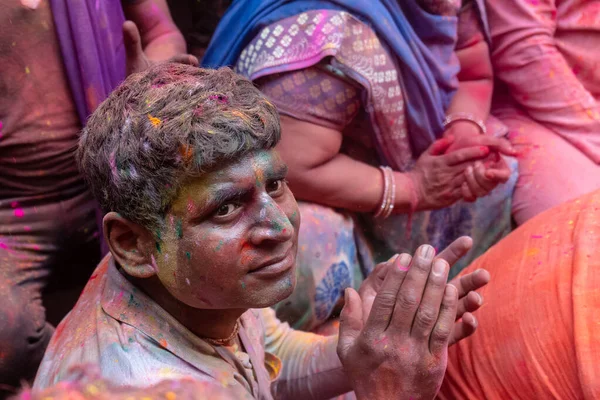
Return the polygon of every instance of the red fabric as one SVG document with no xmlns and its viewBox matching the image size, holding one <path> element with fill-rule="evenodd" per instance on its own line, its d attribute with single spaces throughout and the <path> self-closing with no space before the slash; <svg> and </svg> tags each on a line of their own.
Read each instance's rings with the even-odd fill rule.
<svg viewBox="0 0 600 400">
<path fill-rule="evenodd" d="M 449 349 L 449 363 L 447 376 L 439 395 L 440 399 L 596 399 L 600 398 L 600 297 L 600 190 L 592 193 L 538 215 L 512 233 L 474 262 L 463 274 L 482 268 L 489 270 L 493 279 L 482 292 L 486 303 L 478 313 L 480 325 L 476 334 Z"/>
</svg>

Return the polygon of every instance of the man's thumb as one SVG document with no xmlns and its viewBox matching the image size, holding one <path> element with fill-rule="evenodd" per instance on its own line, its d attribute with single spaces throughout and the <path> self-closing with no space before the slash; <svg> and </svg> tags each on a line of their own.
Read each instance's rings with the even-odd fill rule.
<svg viewBox="0 0 600 400">
<path fill-rule="evenodd" d="M 363 323 L 362 301 L 358 293 L 352 288 L 346 288 L 344 298 L 345 296 L 345 303 L 340 316 L 340 320 L 338 344 L 337 350 L 340 358 L 343 358 L 346 353 L 356 340 L 362 331 Z"/>
</svg>

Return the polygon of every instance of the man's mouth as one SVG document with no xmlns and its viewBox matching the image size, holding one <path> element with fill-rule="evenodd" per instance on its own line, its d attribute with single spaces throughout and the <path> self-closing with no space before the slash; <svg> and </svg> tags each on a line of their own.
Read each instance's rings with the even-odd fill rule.
<svg viewBox="0 0 600 400">
<path fill-rule="evenodd" d="M 271 257 L 250 270 L 249 275 L 260 277 L 275 277 L 291 269 L 295 260 L 292 244 L 286 249 L 286 251 L 276 256 Z"/>
</svg>

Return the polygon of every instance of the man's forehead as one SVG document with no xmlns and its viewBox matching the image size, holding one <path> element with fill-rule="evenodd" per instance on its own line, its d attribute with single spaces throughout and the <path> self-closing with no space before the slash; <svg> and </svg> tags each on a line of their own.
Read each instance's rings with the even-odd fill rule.
<svg viewBox="0 0 600 400">
<path fill-rule="evenodd" d="M 213 196 L 221 189 L 241 186 L 255 182 L 269 172 L 281 168 L 285 168 L 285 165 L 276 152 L 271 150 L 263 150 L 249 154 L 218 169 L 207 173 L 200 177 L 194 178 L 187 182 L 182 188 L 178 196 L 173 203 L 172 210 L 182 210 L 189 207 L 190 201 L 199 205 Z"/>
</svg>

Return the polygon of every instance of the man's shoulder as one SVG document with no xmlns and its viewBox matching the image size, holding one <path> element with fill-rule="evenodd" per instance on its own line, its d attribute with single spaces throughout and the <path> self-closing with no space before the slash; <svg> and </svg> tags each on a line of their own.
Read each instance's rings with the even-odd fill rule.
<svg viewBox="0 0 600 400">
<path fill-rule="evenodd" d="M 114 330 L 114 320 L 102 310 L 101 298 L 105 282 L 106 268 L 104 259 L 91 276 L 77 303 L 57 327 L 47 348 L 38 372 L 34 386 L 42 388 L 64 379 L 69 374 L 69 370 L 75 365 L 88 364 L 96 365 L 100 357 L 99 338 Z"/>
</svg>

